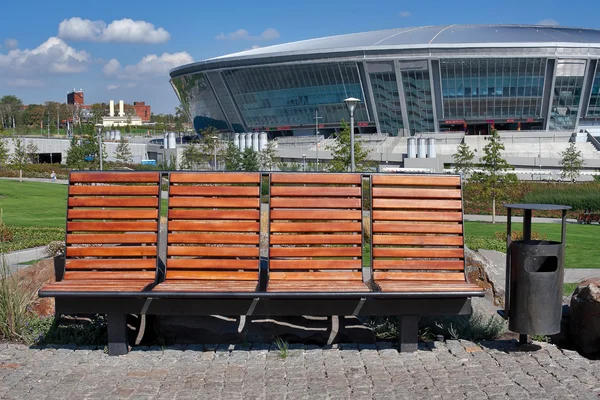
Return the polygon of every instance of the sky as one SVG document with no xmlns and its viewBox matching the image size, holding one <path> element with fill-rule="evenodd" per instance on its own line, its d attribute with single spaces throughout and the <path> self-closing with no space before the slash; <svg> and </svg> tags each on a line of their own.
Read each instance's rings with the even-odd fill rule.
<svg viewBox="0 0 600 400">
<path fill-rule="evenodd" d="M 337 0 L 266 1 L 218 0 L 207 1 L 185 0 L 119 0 L 42 0 L 15 1 L 0 0 L 2 20 L 0 24 L 0 95 L 13 94 L 22 99 L 25 104 L 38 104 L 47 101 L 65 102 L 68 91 L 83 89 L 86 104 L 122 99 L 127 103 L 143 101 L 152 106 L 153 113 L 173 113 L 179 102 L 169 83 L 169 70 L 180 65 L 253 48 L 313 38 L 383 29 L 429 25 L 462 24 L 537 24 L 600 28 L 599 3 L 593 0 L 556 1 L 552 0 L 505 1 L 413 1 L 371 0 L 367 1 Z"/>
</svg>

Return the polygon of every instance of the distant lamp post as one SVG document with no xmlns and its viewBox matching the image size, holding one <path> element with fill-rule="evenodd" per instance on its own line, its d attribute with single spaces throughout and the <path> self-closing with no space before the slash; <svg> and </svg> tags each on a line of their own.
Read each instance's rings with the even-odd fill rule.
<svg viewBox="0 0 600 400">
<path fill-rule="evenodd" d="M 350 148 L 351 168 L 351 172 L 355 172 L 354 144 L 354 112 L 360 100 L 356 98 L 351 97 L 344 100 L 349 112 L 350 116 L 350 142 L 351 150 Z"/>
<path fill-rule="evenodd" d="M 319 136 L 318 138 L 319 132 L 319 127 L 318 120 L 324 118 L 318 116 L 318 108 L 315 112 L 315 140 L 316 160 L 316 170 L 318 173 L 319 169 Z"/>
<path fill-rule="evenodd" d="M 98 135 L 99 155 L 100 168 L 101 172 L 103 169 L 103 160 L 102 141 L 102 127 L 99 126 L 97 129 Z"/>
<path fill-rule="evenodd" d="M 306 154 L 302 154 L 302 158 L 303 160 L 302 167 L 304 173 L 306 170 Z"/>
<path fill-rule="evenodd" d="M 218 137 L 216 136 L 211 136 L 211 139 L 213 139 L 214 157 L 213 162 L 214 162 L 213 166 L 213 170 L 216 171 L 217 169 L 217 152 L 216 148 Z"/>
</svg>

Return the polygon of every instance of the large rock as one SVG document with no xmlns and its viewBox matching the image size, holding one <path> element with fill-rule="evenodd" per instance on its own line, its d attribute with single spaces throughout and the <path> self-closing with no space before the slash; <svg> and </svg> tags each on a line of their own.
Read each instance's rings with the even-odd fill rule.
<svg viewBox="0 0 600 400">
<path fill-rule="evenodd" d="M 600 356 L 600 279 L 592 279 L 583 282 L 579 285 L 571 297 L 570 310 L 570 331 L 572 341 L 581 353 L 590 356 Z"/>
<path fill-rule="evenodd" d="M 55 310 L 55 303 L 53 298 L 38 298 L 37 291 L 46 284 L 55 281 L 57 272 L 63 260 L 61 257 L 55 257 L 42 260 L 30 266 L 23 268 L 19 268 L 15 273 L 21 288 L 28 293 L 34 292 L 34 300 L 31 309 L 37 314 L 41 316 L 46 316 L 53 315 Z"/>
<path fill-rule="evenodd" d="M 497 268 L 495 264 L 479 252 L 470 249 L 465 246 L 466 271 L 467 281 L 475 284 L 486 290 L 485 299 L 492 304 L 492 307 L 503 306 L 504 300 L 503 282 L 499 282 Z"/>
</svg>

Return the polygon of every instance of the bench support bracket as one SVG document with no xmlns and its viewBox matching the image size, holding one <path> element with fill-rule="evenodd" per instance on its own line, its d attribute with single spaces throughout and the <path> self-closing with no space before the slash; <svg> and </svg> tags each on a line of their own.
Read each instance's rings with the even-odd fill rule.
<svg viewBox="0 0 600 400">
<path fill-rule="evenodd" d="M 108 330 L 108 354 L 111 356 L 124 355 L 128 353 L 128 338 L 127 331 L 126 314 L 118 314 L 111 313 L 107 314 Z"/>
<path fill-rule="evenodd" d="M 418 326 L 419 316 L 415 315 L 406 315 L 398 317 L 398 343 L 400 352 L 412 352 L 417 351 L 418 347 Z"/>
</svg>

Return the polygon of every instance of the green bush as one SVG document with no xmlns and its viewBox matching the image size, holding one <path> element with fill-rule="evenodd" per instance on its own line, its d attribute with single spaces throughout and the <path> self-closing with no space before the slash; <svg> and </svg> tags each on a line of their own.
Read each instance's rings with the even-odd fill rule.
<svg viewBox="0 0 600 400">
<path fill-rule="evenodd" d="M 488 340 L 494 340 L 501 336 L 506 330 L 506 322 L 498 316 L 494 315 L 485 316 L 478 313 L 474 313 L 471 315 L 464 315 L 420 318 L 419 325 L 422 337 L 428 337 L 440 335 L 453 340 L 462 339 L 473 341 Z"/>
<path fill-rule="evenodd" d="M 600 184 L 597 182 L 589 182 L 591 183 L 546 185 L 537 187 L 525 195 L 523 199 L 525 203 L 534 203 L 551 204 L 568 205 L 577 211 L 582 211 L 588 209 L 600 212 Z"/>
<path fill-rule="evenodd" d="M 498 239 L 494 237 L 482 236 L 465 236 L 465 243 L 467 247 L 473 250 L 485 249 L 488 250 L 494 250 L 502 252 L 506 252 L 506 242 Z"/>
<path fill-rule="evenodd" d="M 64 241 L 65 232 L 63 228 L 40 227 L 26 227 L 6 226 L 7 229 L 10 235 L 3 234 L 3 238 L 10 238 L 10 240 L 4 240 L 0 241 L 0 253 L 5 253 L 41 246 L 45 246 L 54 241 Z"/>
<path fill-rule="evenodd" d="M 58 179 L 68 179 L 69 170 L 64 165 L 58 164 L 47 164 L 25 164 L 23 171 L 23 177 L 30 178 L 37 178 L 50 179 L 50 175 L 53 170 L 56 174 Z M 19 178 L 19 169 L 11 164 L 3 168 L 0 168 L 0 176 L 5 177 L 10 177 Z"/>
</svg>

